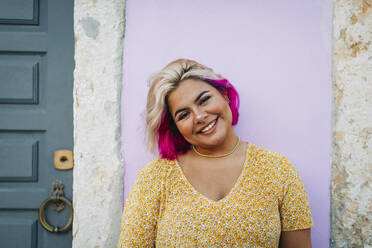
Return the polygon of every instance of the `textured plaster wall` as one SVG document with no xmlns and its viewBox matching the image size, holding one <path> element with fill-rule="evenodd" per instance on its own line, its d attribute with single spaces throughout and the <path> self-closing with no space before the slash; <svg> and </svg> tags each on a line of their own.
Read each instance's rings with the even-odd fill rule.
<svg viewBox="0 0 372 248">
<path fill-rule="evenodd" d="M 155 157 L 146 150 L 144 142 L 144 114 L 149 77 L 172 60 L 182 57 L 191 58 L 209 66 L 232 82 L 240 94 L 241 104 L 239 122 L 235 129 L 240 138 L 274 151 L 281 153 L 293 162 L 300 174 L 307 190 L 314 220 L 316 226 L 312 230 L 313 246 L 317 248 L 329 247 L 330 235 L 330 190 L 332 138 L 331 126 L 332 80 L 332 0 L 321 0 L 247 1 L 243 0 L 233 1 L 212 0 L 198 1 L 166 0 L 159 1 L 137 0 L 126 0 L 126 26 L 125 30 L 122 117 L 123 155 L 125 163 L 125 195 L 127 195 L 137 176 L 139 170 Z"/>
<path fill-rule="evenodd" d="M 73 247 L 87 247 L 91 248 L 108 247 L 115 247 L 118 239 L 119 232 L 123 189 L 120 135 L 120 98 L 122 79 L 122 58 L 124 26 L 124 0 L 75 0 L 74 20 L 75 42 L 74 102 L 74 154 L 75 166 L 74 170 L 73 197 L 75 214 L 73 225 Z"/>
<path fill-rule="evenodd" d="M 333 126 L 334 136 L 331 191 L 332 196 L 331 203 L 331 247 L 372 247 L 372 154 L 372 144 L 371 140 L 372 130 L 372 50 L 372 0 L 334 0 L 334 46 L 333 67 L 334 121 Z"/>
</svg>

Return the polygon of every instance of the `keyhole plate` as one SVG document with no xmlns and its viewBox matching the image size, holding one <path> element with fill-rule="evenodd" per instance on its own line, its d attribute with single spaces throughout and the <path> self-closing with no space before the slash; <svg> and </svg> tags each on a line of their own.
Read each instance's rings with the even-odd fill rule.
<svg viewBox="0 0 372 248">
<path fill-rule="evenodd" d="M 73 152 L 68 150 L 56 150 L 54 154 L 54 167 L 58 170 L 68 170 L 73 168 Z"/>
</svg>

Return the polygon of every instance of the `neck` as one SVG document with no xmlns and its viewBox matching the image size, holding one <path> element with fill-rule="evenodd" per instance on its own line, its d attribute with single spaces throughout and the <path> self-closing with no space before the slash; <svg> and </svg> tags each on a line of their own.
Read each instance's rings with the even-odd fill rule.
<svg viewBox="0 0 372 248">
<path fill-rule="evenodd" d="M 239 146 L 239 144 L 237 144 L 238 138 L 234 130 L 231 135 L 228 135 L 228 136 L 223 143 L 216 147 L 209 147 L 195 146 L 195 147 L 197 151 L 198 152 L 205 155 L 216 156 L 217 156 L 229 153 L 230 152 L 237 146 Z M 194 153 L 197 155 L 199 154 Z"/>
</svg>

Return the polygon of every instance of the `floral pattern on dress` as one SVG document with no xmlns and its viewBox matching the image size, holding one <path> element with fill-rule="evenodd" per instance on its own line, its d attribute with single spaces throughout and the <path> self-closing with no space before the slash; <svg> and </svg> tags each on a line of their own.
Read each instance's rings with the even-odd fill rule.
<svg viewBox="0 0 372 248">
<path fill-rule="evenodd" d="M 278 247 L 281 231 L 308 229 L 314 225 L 305 188 L 298 173 L 291 163 L 284 156 L 249 143 L 247 149 L 245 162 L 242 171 L 233 188 L 223 199 L 216 201 L 207 198 L 194 189 L 184 175 L 180 166 L 176 160 L 156 159 L 141 169 L 136 180 L 129 193 L 124 206 L 118 247 L 253 247 Z"/>
</svg>

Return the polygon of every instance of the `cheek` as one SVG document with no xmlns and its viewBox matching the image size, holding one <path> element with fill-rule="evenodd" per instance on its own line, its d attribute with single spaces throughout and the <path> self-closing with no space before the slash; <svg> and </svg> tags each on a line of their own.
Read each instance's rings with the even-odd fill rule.
<svg viewBox="0 0 372 248">
<path fill-rule="evenodd" d="M 225 103 L 223 104 L 216 104 L 214 107 L 214 111 L 217 112 L 221 113 L 225 118 L 227 118 L 231 116 L 232 116 L 231 110 L 228 104 L 229 103 Z"/>
<path fill-rule="evenodd" d="M 176 124 L 177 127 L 182 136 L 187 136 L 192 133 L 192 124 L 191 126 L 188 119 L 187 121 L 185 121 L 181 123 Z"/>
<path fill-rule="evenodd" d="M 229 107 L 228 103 L 226 103 L 223 108 L 221 112 L 223 113 L 225 119 L 231 121 L 232 124 L 232 114 L 230 106 Z"/>
</svg>

